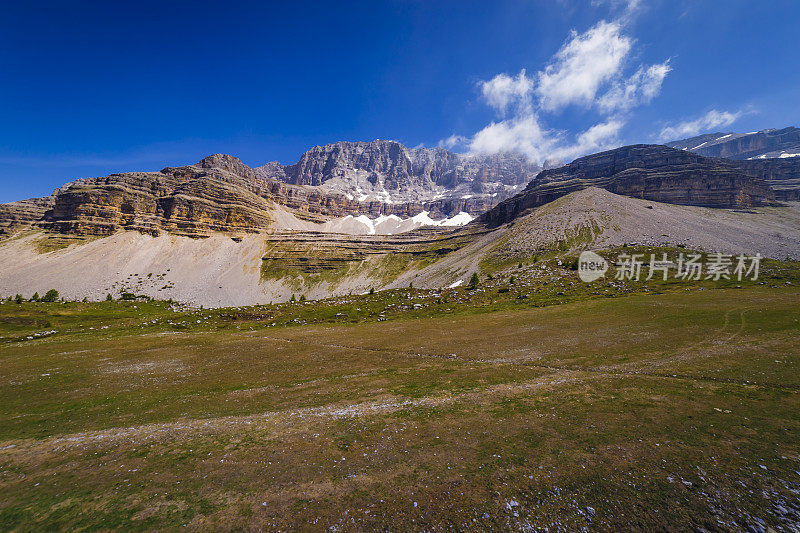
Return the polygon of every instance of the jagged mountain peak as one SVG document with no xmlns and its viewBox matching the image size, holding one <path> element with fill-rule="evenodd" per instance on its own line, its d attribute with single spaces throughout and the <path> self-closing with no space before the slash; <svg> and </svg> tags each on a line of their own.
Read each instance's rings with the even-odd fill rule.
<svg viewBox="0 0 800 533">
<path fill-rule="evenodd" d="M 213 168 L 223 170 L 249 179 L 253 179 L 257 176 L 252 168 L 242 162 L 238 157 L 227 154 L 217 153 L 206 157 L 199 161 L 195 166 L 209 169 Z"/>
<path fill-rule="evenodd" d="M 408 150 L 407 147 L 398 141 L 389 139 L 375 139 L 371 141 L 338 141 L 331 143 L 327 143 L 323 145 L 319 145 L 311 148 L 310 150 L 313 150 L 317 148 L 336 147 L 374 147 L 399 148 L 404 150 Z"/>
<path fill-rule="evenodd" d="M 509 196 L 526 184 L 542 169 L 519 153 L 460 155 L 441 148 L 408 148 L 398 141 L 378 139 L 373 141 L 355 142 L 344 141 L 313 147 L 301 155 L 299 161 L 292 165 L 269 164 L 255 169 L 258 175 L 296 185 L 317 187 L 364 201 L 378 201 L 388 203 L 413 202 L 425 202 L 443 199 L 464 199 L 480 197 L 493 204 Z"/>
<path fill-rule="evenodd" d="M 224 164 L 245 164 L 238 157 L 228 154 L 220 153 L 216 153 L 205 157 L 198 162 L 197 166 L 208 168 L 221 168 L 217 165 Z"/>
</svg>

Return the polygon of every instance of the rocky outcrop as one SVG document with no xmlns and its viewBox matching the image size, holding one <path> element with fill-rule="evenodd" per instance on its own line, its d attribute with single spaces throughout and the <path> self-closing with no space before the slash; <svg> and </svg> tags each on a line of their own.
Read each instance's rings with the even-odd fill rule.
<svg viewBox="0 0 800 533">
<path fill-rule="evenodd" d="M 364 214 L 373 217 L 392 214 L 406 218 L 427 210 L 433 218 L 444 218 L 463 211 L 476 215 L 484 212 L 494 204 L 491 197 L 445 198 L 424 202 L 387 203 L 376 200 L 360 201 L 346 195 L 311 186 L 299 186 L 269 178 L 230 155 L 214 154 L 193 165 L 181 167 L 167 167 L 158 172 L 136 172 L 113 174 L 105 177 L 77 180 L 65 185 L 48 197 L 0 205 L 0 234 L 9 234 L 27 225 L 35 225 L 57 232 L 82 235 L 108 235 L 120 230 L 134 230 L 153 235 L 165 232 L 196 237 L 205 237 L 216 231 L 232 233 L 257 232 L 272 229 L 274 204 L 284 205 L 298 218 L 319 222 L 335 217 Z"/>
<path fill-rule="evenodd" d="M 775 204 L 775 194 L 764 179 L 749 175 L 735 165 L 724 160 L 707 158 L 685 151 L 657 145 L 632 145 L 580 158 L 568 165 L 540 173 L 521 193 L 499 204 L 481 217 L 481 221 L 491 226 L 496 226 L 513 220 L 526 210 L 545 204 L 569 193 L 592 186 L 601 188 L 617 194 L 672 204 L 727 208 L 746 207 Z"/>
<path fill-rule="evenodd" d="M 258 181 L 259 177 L 253 169 L 246 165 L 237 157 L 226 154 L 221 154 L 217 153 L 209 156 L 198 162 L 195 166 L 204 169 L 215 169 L 222 170 L 239 177 L 243 178 L 249 182 L 254 184 Z"/>
<path fill-rule="evenodd" d="M 54 195 L 42 198 L 37 198 L 2 204 L 0 204 L 0 235 L 8 235 L 23 227 L 28 226 L 44 218 L 46 214 L 53 208 L 54 202 Z"/>
<path fill-rule="evenodd" d="M 800 129 L 793 127 L 781 129 L 769 129 L 747 134 L 729 133 L 717 133 L 707 134 L 666 144 L 668 146 L 690 151 L 701 155 L 728 159 L 745 173 L 766 180 L 774 190 L 778 200 L 795 201 L 800 200 Z"/>
<path fill-rule="evenodd" d="M 395 235 L 346 235 L 329 233 L 307 232 L 276 233 L 265 236 L 266 253 L 262 258 L 262 275 L 284 276 L 287 270 L 303 274 L 316 273 L 333 270 L 377 256 L 394 255 L 396 260 L 404 258 L 411 260 L 424 259 L 430 262 L 470 244 L 478 236 L 488 232 L 481 228 L 471 228 L 467 231 L 453 232 L 449 228 L 427 227 Z"/>
<path fill-rule="evenodd" d="M 690 151 L 705 156 L 740 160 L 776 158 L 785 157 L 790 154 L 800 154 L 800 129 L 793 127 L 789 127 L 781 129 L 768 129 L 752 133 L 743 134 L 735 133 L 712 133 L 672 142 L 665 144 L 671 147 Z"/>
<path fill-rule="evenodd" d="M 184 167 L 180 169 L 167 169 L 158 173 L 134 173 L 116 174 L 101 178 L 79 180 L 60 189 L 54 196 L 52 211 L 46 215 L 39 225 L 62 233 L 106 235 L 125 229 L 156 235 L 163 231 L 196 237 L 205 236 L 214 231 L 235 232 L 251 232 L 267 228 L 271 220 L 269 202 L 236 183 L 234 176 L 216 171 L 208 172 Z"/>
<path fill-rule="evenodd" d="M 800 201 L 800 157 L 793 157 L 789 158 L 770 158 L 739 161 L 733 160 L 729 162 L 745 173 L 765 180 L 773 189 L 778 200 L 793 201 Z"/>
<path fill-rule="evenodd" d="M 493 204 L 511 195 L 531 180 L 542 169 L 524 156 L 514 153 L 491 155 L 459 155 L 440 148 L 425 148 L 409 149 L 395 141 L 376 140 L 371 142 L 339 142 L 313 148 L 304 153 L 296 164 L 285 166 L 275 162 L 254 169 L 259 176 L 296 185 L 320 187 L 326 191 L 340 193 L 358 201 L 381 201 L 385 203 L 410 203 L 427 204 L 439 199 L 469 199 L 480 195 L 488 203 Z"/>
<path fill-rule="evenodd" d="M 393 140 L 367 142 L 342 142 L 313 148 L 305 153 L 296 164 L 287 166 L 274 162 L 253 169 L 234 156 L 222 154 L 208 156 L 194 165 L 166 168 L 158 172 L 132 172 L 70 182 L 49 197 L 0 205 L 0 232 L 9 233 L 23 226 L 33 224 L 64 233 L 105 235 L 129 228 L 153 235 L 163 231 L 192 236 L 205 236 L 214 231 L 236 232 L 261 231 L 270 228 L 273 203 L 285 206 L 301 219 L 316 221 L 348 215 L 395 215 L 405 218 L 427 211 L 435 219 L 450 217 L 462 211 L 476 217 L 523 187 L 541 169 L 522 155 L 464 156 L 441 149 L 409 149 Z"/>
<path fill-rule="evenodd" d="M 513 219 L 519 212 L 588 186 L 598 186 L 615 193 L 669 203 L 723 207 L 739 207 L 771 203 L 775 197 L 767 183 L 781 182 L 781 198 L 791 199 L 798 187 L 794 160 L 762 160 L 727 162 L 661 146 L 635 145 L 582 158 L 570 164 L 541 172 L 521 194 L 492 207 L 526 182 L 539 169 L 524 157 L 505 154 L 490 156 L 462 156 L 440 149 L 409 149 L 388 140 L 369 143 L 338 143 L 309 150 L 296 165 L 286 167 L 273 163 L 254 169 L 231 155 L 215 154 L 189 166 L 164 168 L 159 172 L 132 172 L 70 182 L 49 197 L 0 205 L 0 232 L 9 233 L 32 223 L 62 233 L 104 235 L 127 229 L 153 234 L 165 232 L 202 238 L 216 231 L 235 233 L 272 230 L 274 204 L 284 205 L 298 218 L 318 222 L 347 215 L 396 215 L 404 219 L 428 210 L 432 218 L 445 218 L 463 211 L 475 216 L 488 212 L 483 220 L 495 225 Z M 391 201 L 391 195 L 399 191 L 408 199 L 402 202 Z M 343 193 L 338 187 L 347 184 L 355 188 Z M 370 193 L 365 192 L 366 183 L 373 185 Z"/>
</svg>

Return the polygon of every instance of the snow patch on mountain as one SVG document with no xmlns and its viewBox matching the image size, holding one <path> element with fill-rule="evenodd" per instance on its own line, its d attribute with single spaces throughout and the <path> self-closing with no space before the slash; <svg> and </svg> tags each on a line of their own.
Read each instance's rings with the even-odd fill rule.
<svg viewBox="0 0 800 533">
<path fill-rule="evenodd" d="M 365 215 L 354 217 L 350 215 L 327 222 L 321 225 L 324 231 L 353 234 L 387 235 L 407 232 L 425 226 L 435 226 L 454 227 L 466 225 L 473 220 L 472 216 L 465 212 L 461 212 L 451 217 L 439 220 L 432 219 L 426 210 L 412 217 L 403 219 L 396 215 L 381 216 L 372 219 Z"/>
<path fill-rule="evenodd" d="M 461 212 L 451 217 L 438 220 L 430 218 L 430 212 L 424 211 L 412 217 L 402 218 L 394 214 L 378 216 L 374 219 L 362 214 L 357 216 L 349 215 L 329 220 L 323 223 L 317 223 L 301 220 L 282 206 L 275 205 L 274 210 L 274 217 L 276 221 L 274 229 L 280 231 L 313 231 L 327 233 L 339 233 L 355 235 L 388 235 L 406 232 L 425 226 L 457 227 L 465 225 L 472 221 L 474 217 L 465 212 Z"/>
</svg>

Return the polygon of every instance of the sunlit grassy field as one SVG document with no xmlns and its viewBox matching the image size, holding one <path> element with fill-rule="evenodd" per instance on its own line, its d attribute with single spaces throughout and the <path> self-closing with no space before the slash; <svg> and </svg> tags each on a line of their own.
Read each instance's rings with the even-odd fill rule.
<svg viewBox="0 0 800 533">
<path fill-rule="evenodd" d="M 484 530 L 506 529 L 593 530 L 791 530 L 800 524 L 800 293 L 795 285 L 624 293 L 597 298 L 580 287 L 519 299 L 519 287 L 507 292 L 454 290 L 446 294 L 403 291 L 331 301 L 238 310 L 178 310 L 162 302 L 107 302 L 88 304 L 3 303 L 0 316 L 0 529 L 141 529 Z"/>
</svg>

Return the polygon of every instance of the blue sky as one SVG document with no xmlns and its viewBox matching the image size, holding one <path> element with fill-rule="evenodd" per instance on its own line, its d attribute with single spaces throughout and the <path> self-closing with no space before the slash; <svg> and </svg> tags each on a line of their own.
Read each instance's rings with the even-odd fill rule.
<svg viewBox="0 0 800 533">
<path fill-rule="evenodd" d="M 696 0 L 578 0 L 469 2 L 461 1 L 335 2 L 71 2 L 9 3 L 0 19 L 0 202 L 45 195 L 71 179 L 192 163 L 213 152 L 232 153 L 254 167 L 271 160 L 292 164 L 309 146 L 342 140 L 396 139 L 409 146 L 447 146 L 459 151 L 520 150 L 539 160 L 550 156 L 565 159 L 619 144 L 656 141 L 707 131 L 744 131 L 800 124 L 800 54 L 796 53 L 800 1 Z"/>
</svg>

